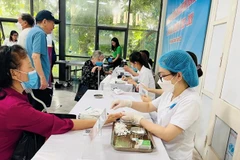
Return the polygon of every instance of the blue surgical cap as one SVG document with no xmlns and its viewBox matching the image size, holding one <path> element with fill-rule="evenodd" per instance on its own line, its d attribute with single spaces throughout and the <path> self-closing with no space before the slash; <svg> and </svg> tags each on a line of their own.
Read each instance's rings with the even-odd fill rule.
<svg viewBox="0 0 240 160">
<path fill-rule="evenodd" d="M 190 87 L 196 87 L 199 83 L 199 82 L 196 65 L 195 65 L 193 60 L 190 55 L 186 52 L 181 50 L 175 50 L 164 54 L 160 57 L 159 62 L 158 60 L 160 67 L 161 67 L 169 71 L 177 73 L 177 72 L 181 72 L 183 76 L 183 78 L 189 86 Z"/>
</svg>

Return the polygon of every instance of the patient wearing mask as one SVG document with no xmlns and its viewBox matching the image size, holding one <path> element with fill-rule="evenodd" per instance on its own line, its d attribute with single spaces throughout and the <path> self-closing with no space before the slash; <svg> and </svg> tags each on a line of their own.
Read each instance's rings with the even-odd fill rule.
<svg viewBox="0 0 240 160">
<path fill-rule="evenodd" d="M 30 90 L 34 88 L 39 86 L 37 79 L 37 75 L 35 69 L 32 67 L 31 62 L 25 50 L 21 46 L 17 45 L 13 45 L 12 47 L 4 46 L 0 46 L 0 123 L 1 121 L 0 130 L 0 160 L 10 160 L 18 141 L 25 130 L 26 131 L 38 134 L 46 138 L 50 138 L 50 135 L 57 134 L 62 134 L 67 132 L 71 130 L 79 130 L 88 128 L 92 127 L 97 121 L 93 119 L 84 120 L 78 119 L 61 119 L 52 114 L 41 112 L 33 108 L 33 107 L 28 101 L 25 90 Z M 121 117 L 122 113 L 115 114 L 109 115 L 106 123 L 112 122 Z M 23 153 L 27 151 L 23 149 Z"/>
</svg>

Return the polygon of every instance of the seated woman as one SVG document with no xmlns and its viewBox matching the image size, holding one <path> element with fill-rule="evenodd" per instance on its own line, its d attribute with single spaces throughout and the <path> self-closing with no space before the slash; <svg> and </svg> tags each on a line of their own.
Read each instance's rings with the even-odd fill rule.
<svg viewBox="0 0 240 160">
<path fill-rule="evenodd" d="M 3 43 L 3 45 L 11 46 L 15 44 L 17 44 L 18 36 L 18 32 L 14 30 L 13 29 L 10 33 L 10 34 L 9 38 L 6 38 Z"/>
<path fill-rule="evenodd" d="M 0 130 L 0 154 L 1 160 L 10 160 L 19 139 L 21 138 L 23 131 L 27 131 L 35 133 L 43 136 L 47 138 L 54 134 L 62 134 L 67 132 L 71 130 L 79 130 L 89 128 L 95 124 L 96 120 L 87 120 L 61 119 L 52 114 L 44 113 L 34 109 L 28 101 L 27 96 L 23 89 L 29 89 L 37 83 L 40 83 L 34 79 L 38 76 L 35 69 L 33 68 L 25 50 L 21 46 L 17 45 L 13 45 L 12 47 L 4 46 L 0 47 L 0 123 L 1 121 Z M 107 123 L 114 121 L 122 115 L 120 114 L 116 114 L 108 117 Z"/>
<path fill-rule="evenodd" d="M 138 52 L 133 52 L 129 57 L 129 58 L 132 68 L 136 68 L 138 71 L 138 78 L 136 82 L 134 79 L 127 79 L 128 83 L 133 84 L 136 88 L 138 91 L 138 87 L 141 83 L 142 84 L 149 87 L 150 88 L 155 88 L 155 83 L 152 72 L 149 68 L 149 66 L 145 60 L 143 59 L 142 55 Z M 155 94 L 151 93 L 148 95 L 152 98 L 155 98 Z"/>
<path fill-rule="evenodd" d="M 82 77 L 81 77 L 78 89 L 78 91 L 75 97 L 75 101 L 78 101 L 83 95 L 87 90 L 88 89 L 93 89 L 97 90 L 98 88 L 98 78 L 99 78 L 99 82 L 100 82 L 104 79 L 105 75 L 105 71 L 104 73 L 102 66 L 97 66 L 96 63 L 102 63 L 104 56 L 102 52 L 98 50 L 95 50 L 90 60 L 87 60 L 84 64 L 82 68 Z M 100 70 L 100 74 L 99 77 L 98 76 L 98 70 Z"/>
<path fill-rule="evenodd" d="M 197 56 L 192 52 L 190 51 L 186 51 L 191 57 L 193 60 L 197 68 L 198 77 L 201 77 L 203 74 L 203 70 L 202 72 L 201 66 L 202 65 L 198 64 Z M 143 87 L 144 88 L 149 92 L 157 94 L 157 95 L 161 95 L 163 93 L 163 89 L 158 89 L 146 87 L 147 86 L 142 85 Z M 144 102 L 148 102 L 153 100 L 151 97 L 147 96 L 141 96 L 142 101 Z"/>
<path fill-rule="evenodd" d="M 170 158 L 171 159 L 178 160 L 182 159 L 187 160 L 192 160 L 193 151 L 194 147 L 194 138 L 196 131 L 196 123 L 199 117 L 201 100 L 197 92 L 191 88 L 198 86 L 199 82 L 196 65 L 194 63 L 191 57 L 187 52 L 180 50 L 176 50 L 164 54 L 160 57 L 159 62 L 160 84 L 164 92 L 160 97 L 156 99 L 151 102 L 134 102 L 127 100 L 117 100 L 113 102 L 112 106 L 113 110 L 121 107 L 130 107 L 141 112 L 147 112 L 158 111 L 158 120 L 156 124 L 147 120 L 143 116 L 131 113 L 125 113 L 122 119 L 131 121 L 136 124 L 139 124 L 152 133 L 163 140 L 163 143 Z"/>
<path fill-rule="evenodd" d="M 148 63 L 149 69 L 152 69 L 152 63 L 153 65 L 152 59 L 149 59 L 149 52 L 146 50 L 141 50 L 139 51 L 142 56 L 143 59 Z M 124 69 L 125 71 L 129 72 L 132 76 L 137 77 L 139 75 L 137 71 L 133 68 L 130 67 L 126 65 L 125 64 Z"/>
</svg>

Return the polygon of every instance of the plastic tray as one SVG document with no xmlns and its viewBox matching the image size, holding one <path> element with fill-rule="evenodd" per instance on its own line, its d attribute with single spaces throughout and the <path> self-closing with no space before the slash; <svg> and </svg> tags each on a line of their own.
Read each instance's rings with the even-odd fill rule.
<svg viewBox="0 0 240 160">
<path fill-rule="evenodd" d="M 131 140 L 131 136 L 132 138 L 134 135 L 134 133 L 131 133 L 125 136 L 120 136 L 116 135 L 114 131 L 115 123 L 117 123 L 118 122 L 114 122 L 112 128 L 111 144 L 115 150 L 122 151 L 137 152 L 141 152 L 148 153 L 153 151 L 156 147 L 156 146 L 153 140 L 152 135 L 151 133 L 146 130 L 145 129 L 146 133 L 142 136 L 143 135 L 139 135 L 139 139 L 148 140 L 150 140 L 151 144 L 151 148 L 150 149 L 134 148 L 136 142 Z M 133 125 L 130 123 L 124 123 L 127 125 L 127 129 L 130 130 L 131 127 L 141 127 L 139 126 Z M 136 137 L 136 134 L 135 135 Z"/>
</svg>

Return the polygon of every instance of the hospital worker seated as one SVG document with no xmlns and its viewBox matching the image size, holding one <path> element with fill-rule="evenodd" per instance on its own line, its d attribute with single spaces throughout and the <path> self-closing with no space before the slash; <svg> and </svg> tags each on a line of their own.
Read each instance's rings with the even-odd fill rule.
<svg viewBox="0 0 240 160">
<path fill-rule="evenodd" d="M 187 52 L 180 50 L 175 50 L 170 52 L 163 54 L 160 58 L 158 62 L 160 66 L 159 68 L 160 76 L 160 80 L 159 84 L 164 91 L 162 95 L 158 98 L 150 102 L 134 102 L 127 100 L 115 100 L 112 104 L 111 108 L 116 109 L 122 107 L 130 107 L 141 112 L 148 112 L 157 111 L 157 122 L 156 124 L 146 119 L 142 116 L 134 113 L 126 113 L 121 119 L 131 121 L 136 124 L 139 124 L 159 138 L 161 138 L 168 154 L 171 160 L 192 160 L 193 151 L 194 147 L 194 136 L 196 132 L 196 123 L 199 117 L 200 109 L 200 98 L 197 92 L 192 88 L 198 86 L 199 82 L 196 65 L 194 63 L 191 57 Z"/>
</svg>

